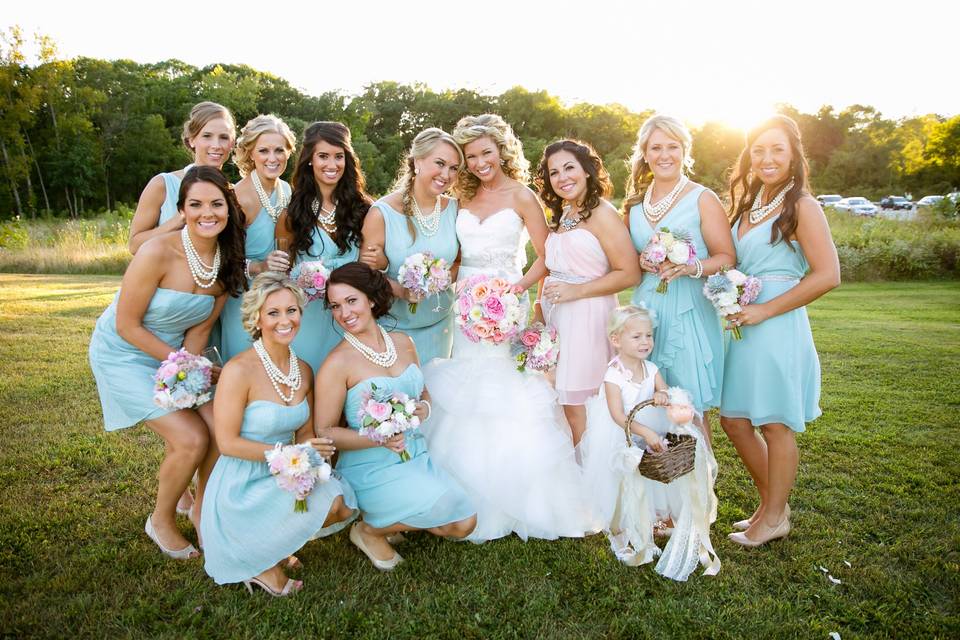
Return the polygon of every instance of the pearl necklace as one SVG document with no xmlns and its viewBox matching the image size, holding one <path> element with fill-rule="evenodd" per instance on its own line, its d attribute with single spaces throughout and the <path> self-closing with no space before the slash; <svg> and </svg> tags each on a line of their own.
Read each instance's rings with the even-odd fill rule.
<svg viewBox="0 0 960 640">
<path fill-rule="evenodd" d="M 426 236 L 430 237 L 434 236 L 438 232 L 440 224 L 441 202 L 441 197 L 437 195 L 433 212 L 429 215 L 424 215 L 417 202 L 415 197 L 411 193 L 411 200 L 414 218 L 417 220 Z"/>
<path fill-rule="evenodd" d="M 754 225 L 760 222 L 776 209 L 781 206 L 787 194 L 795 186 L 795 182 L 792 178 L 787 186 L 783 189 L 766 205 L 762 205 L 763 199 L 765 192 L 765 185 L 761 185 L 753 204 L 749 216 L 750 223 Z"/>
<path fill-rule="evenodd" d="M 657 223 L 672 207 L 681 191 L 685 188 L 689 181 L 686 175 L 681 176 L 674 188 L 663 198 L 654 204 L 652 201 L 653 193 L 656 182 L 655 179 L 647 189 L 644 195 L 643 204 L 643 212 L 647 219 L 652 223 Z"/>
<path fill-rule="evenodd" d="M 335 219 L 336 207 L 328 211 L 320 204 L 319 198 L 314 198 L 311 204 L 311 209 L 321 227 L 329 234 L 336 233 L 337 227 Z"/>
<path fill-rule="evenodd" d="M 274 222 L 276 222 L 282 210 L 286 208 L 289 203 L 289 200 L 278 183 L 276 186 L 275 191 L 280 187 L 276 208 L 271 204 L 269 196 L 266 194 L 258 174 L 255 169 L 251 175 L 252 182 L 260 202 L 263 207 Z"/>
<path fill-rule="evenodd" d="M 298 359 L 292 347 L 289 347 L 289 359 L 290 363 L 289 374 L 284 374 L 272 360 L 262 342 L 262 338 L 253 342 L 253 346 L 276 392 L 285 404 L 290 404 L 297 390 L 301 387 L 302 379 Z M 289 395 L 285 395 L 280 388 L 280 384 L 286 385 L 290 390 Z"/>
<path fill-rule="evenodd" d="M 388 332 L 378 325 L 386 347 L 385 352 L 378 352 L 365 344 L 348 331 L 344 333 L 344 338 L 348 343 L 359 351 L 369 361 L 382 367 L 387 368 L 393 365 L 397 360 L 397 352 L 394 343 Z"/>
<path fill-rule="evenodd" d="M 188 230 L 185 226 L 181 232 L 181 239 L 189 269 L 196 284 L 203 289 L 207 289 L 212 287 L 216 281 L 220 269 L 221 259 L 221 251 L 218 243 L 217 246 L 212 266 L 203 262 L 193 244 L 190 238 Z"/>
</svg>

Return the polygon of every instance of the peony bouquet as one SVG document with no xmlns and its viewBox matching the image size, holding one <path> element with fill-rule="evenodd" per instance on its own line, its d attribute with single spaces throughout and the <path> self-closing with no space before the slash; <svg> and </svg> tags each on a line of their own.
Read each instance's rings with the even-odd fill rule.
<svg viewBox="0 0 960 640">
<path fill-rule="evenodd" d="M 759 294 L 762 286 L 761 281 L 756 277 L 747 275 L 735 269 L 723 268 L 720 272 L 708 277 L 702 292 L 713 305 L 720 316 L 725 317 L 739 312 L 743 307 L 755 301 Z M 739 326 L 732 326 L 733 338 L 739 340 L 743 337 Z"/>
<path fill-rule="evenodd" d="M 523 372 L 528 366 L 532 369 L 540 371 L 546 371 L 556 366 L 559 353 L 559 346 L 558 333 L 555 327 L 539 322 L 535 322 L 515 335 L 511 342 L 511 354 L 518 364 L 517 370 Z"/>
<path fill-rule="evenodd" d="M 431 252 L 422 252 L 408 256 L 398 270 L 398 280 L 401 286 L 423 297 L 433 294 L 438 294 L 448 288 L 451 284 L 451 275 L 448 263 L 442 258 L 436 258 Z M 419 303 L 411 302 L 409 306 L 410 313 L 415 313 Z"/>
<path fill-rule="evenodd" d="M 324 264 L 322 260 L 308 261 L 302 263 L 299 274 L 296 280 L 296 284 L 306 293 L 308 303 L 325 298 L 326 285 L 331 271 Z"/>
<path fill-rule="evenodd" d="M 154 403 L 163 409 L 177 410 L 197 407 L 209 401 L 213 395 L 210 393 L 212 364 L 207 358 L 189 353 L 186 349 L 182 348 L 175 352 L 171 352 L 161 364 L 154 376 L 155 382 Z"/>
<path fill-rule="evenodd" d="M 458 284 L 459 294 L 456 303 L 456 323 L 464 335 L 473 343 L 484 342 L 496 345 L 509 340 L 519 332 L 526 319 L 526 310 L 521 303 L 518 296 L 510 291 L 510 283 L 503 278 L 477 274 Z"/>
<path fill-rule="evenodd" d="M 283 445 L 277 442 L 274 448 L 263 453 L 270 471 L 276 479 L 279 488 L 295 495 L 294 512 L 302 513 L 307 511 L 306 497 L 312 490 L 317 482 L 326 482 L 331 476 L 331 467 L 310 444 L 293 444 Z"/>
<path fill-rule="evenodd" d="M 360 434 L 381 445 L 395 435 L 417 428 L 420 424 L 420 418 L 414 414 L 416 402 L 406 394 L 401 392 L 392 392 L 382 389 L 371 383 L 371 389 L 363 394 L 358 416 L 361 425 L 359 430 Z M 400 452 L 401 461 L 406 462 L 411 458 L 405 449 Z"/>
<path fill-rule="evenodd" d="M 674 264 L 694 265 L 696 260 L 696 250 L 690 234 L 683 230 L 670 231 L 667 227 L 661 227 L 659 232 L 654 233 L 641 255 L 645 260 L 658 266 L 668 260 Z M 669 283 L 662 278 L 656 290 L 659 293 L 666 293 Z"/>
</svg>

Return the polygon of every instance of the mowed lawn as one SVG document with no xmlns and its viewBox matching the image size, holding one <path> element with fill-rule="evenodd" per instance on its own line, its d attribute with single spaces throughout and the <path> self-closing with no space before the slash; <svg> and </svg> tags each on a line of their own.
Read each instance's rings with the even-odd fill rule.
<svg viewBox="0 0 960 640">
<path fill-rule="evenodd" d="M 408 560 L 392 575 L 377 572 L 343 535 L 310 543 L 300 554 L 305 591 L 290 599 L 272 599 L 260 591 L 251 597 L 239 586 L 217 587 L 203 572 L 202 561 L 176 562 L 163 557 L 142 531 L 155 492 L 155 474 L 163 449 L 159 439 L 143 427 L 105 434 L 86 351 L 93 323 L 119 285 L 117 277 L 0 275 L 0 487 L 0 634 L 4 637 L 485 638 L 489 637 L 826 638 L 835 630 L 843 638 L 960 638 L 960 490 L 960 434 L 960 282 L 845 285 L 809 309 L 823 366 L 823 416 L 800 437 L 801 465 L 798 486 L 792 498 L 794 533 L 786 540 L 748 551 L 726 540 L 732 522 L 749 515 L 756 503 L 748 477 L 714 420 L 720 511 L 712 536 L 723 565 L 720 575 L 675 583 L 657 576 L 650 565 L 634 569 L 617 564 L 602 536 L 552 542 L 512 538 L 478 546 L 413 534 L 399 549 Z"/>
</svg>

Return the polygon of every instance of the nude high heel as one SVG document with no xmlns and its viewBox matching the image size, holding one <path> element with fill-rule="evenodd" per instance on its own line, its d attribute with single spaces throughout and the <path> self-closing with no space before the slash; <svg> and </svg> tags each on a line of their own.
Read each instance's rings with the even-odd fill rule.
<svg viewBox="0 0 960 640">
<path fill-rule="evenodd" d="M 253 592 L 253 585 L 257 585 L 273 597 L 284 597 L 289 596 L 301 590 L 304 582 L 288 578 L 282 590 L 278 591 L 274 589 L 264 582 L 257 578 L 252 578 L 242 582 L 252 596 Z"/>
<path fill-rule="evenodd" d="M 371 562 L 378 570 L 385 571 L 393 570 L 403 559 L 400 554 L 395 552 L 393 557 L 387 560 L 379 560 L 366 546 L 359 531 L 359 521 L 350 528 L 349 537 L 350 541 L 369 558 Z"/>
</svg>

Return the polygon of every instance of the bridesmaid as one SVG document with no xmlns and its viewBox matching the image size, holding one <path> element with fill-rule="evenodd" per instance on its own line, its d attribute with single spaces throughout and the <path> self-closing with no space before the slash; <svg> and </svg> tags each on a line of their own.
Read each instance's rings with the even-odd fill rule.
<svg viewBox="0 0 960 640">
<path fill-rule="evenodd" d="M 714 309 L 702 292 L 702 277 L 715 273 L 723 266 L 732 266 L 735 261 L 733 244 L 725 211 L 718 197 L 709 189 L 688 179 L 686 174 L 692 167 L 691 134 L 678 119 L 665 115 L 654 115 L 641 126 L 630 162 L 631 172 L 623 208 L 632 240 L 638 252 L 642 252 L 655 232 L 664 227 L 689 234 L 696 249 L 697 259 L 694 265 L 677 264 L 667 261 L 658 266 L 640 258 L 640 266 L 644 274 L 640 284 L 634 291 L 632 301 L 636 305 L 643 304 L 657 316 L 657 339 L 650 359 L 658 365 L 667 384 L 689 390 L 698 415 L 695 419 L 710 445 L 711 431 L 705 414 L 708 409 L 719 406 L 723 371 L 723 352 L 722 329 Z M 661 278 L 670 284 L 665 294 L 655 292 Z"/>
<path fill-rule="evenodd" d="M 387 535 L 414 530 L 427 530 L 436 535 L 458 538 L 467 537 L 476 526 L 475 509 L 462 490 L 431 460 L 422 436 L 415 431 L 410 435 L 399 434 L 380 446 L 358 433 L 358 412 L 365 394 L 375 383 L 378 389 L 403 392 L 417 400 L 416 415 L 422 420 L 429 419 L 430 407 L 414 342 L 403 333 L 385 331 L 377 321 L 390 311 L 393 298 L 390 284 L 382 274 L 359 262 L 347 264 L 333 271 L 328 279 L 326 302 L 344 333 L 344 338 L 330 354 L 317 374 L 315 422 L 317 434 L 332 438 L 340 453 L 337 467 L 356 492 L 363 519 L 351 528 L 350 539 L 380 571 L 392 570 L 403 558 L 388 544 Z M 402 463 L 399 453 L 405 449 L 411 458 Z M 343 415 L 349 427 L 338 426 Z"/>
<path fill-rule="evenodd" d="M 363 223 L 372 201 L 366 191 L 365 179 L 353 148 L 349 129 L 340 122 L 315 122 L 304 132 L 303 149 L 293 175 L 294 192 L 288 210 L 281 215 L 277 225 L 276 235 L 279 243 L 286 243 L 298 263 L 320 260 L 330 270 L 359 258 Z M 302 330 L 292 343 L 299 356 L 317 371 L 328 354 L 341 339 L 328 309 L 321 302 L 306 306 L 302 319 Z M 295 265 L 293 279 L 300 270 Z"/>
<path fill-rule="evenodd" d="M 799 457 L 794 435 L 819 416 L 820 367 L 805 306 L 840 284 L 840 266 L 828 223 L 818 202 L 809 194 L 808 169 L 797 124 L 787 116 L 776 115 L 750 132 L 731 181 L 732 231 L 741 271 L 759 277 L 763 285 L 757 301 L 727 318 L 729 325 L 744 327 L 741 341 L 730 340 L 725 363 L 725 377 L 720 410 L 722 426 L 746 466 L 759 493 L 760 505 L 749 519 L 735 523 L 731 540 L 750 548 L 787 535 L 791 528 L 788 499 L 796 478 Z"/>
<path fill-rule="evenodd" d="M 141 194 L 130 228 L 128 247 L 131 253 L 135 254 L 146 240 L 170 231 L 179 231 L 183 225 L 182 219 L 177 213 L 177 201 L 180 183 L 186 171 L 192 166 L 210 166 L 221 169 L 229 157 L 234 145 L 236 127 L 233 115 L 227 108 L 219 104 L 207 101 L 196 104 L 191 110 L 189 118 L 183 125 L 182 142 L 193 156 L 193 163 L 178 171 L 156 175 L 148 183 Z"/>
<path fill-rule="evenodd" d="M 278 219 L 290 201 L 291 186 L 280 178 L 295 147 L 295 138 L 286 124 L 273 114 L 256 116 L 243 127 L 234 154 L 234 161 L 243 177 L 235 186 L 235 193 L 245 215 L 247 225 L 245 246 L 246 274 L 249 279 L 265 271 L 286 272 L 289 268 L 289 260 L 286 251 L 275 251 L 275 227 Z M 250 348 L 251 338 L 244 329 L 241 318 L 241 301 L 239 297 L 231 297 L 226 301 L 221 320 L 221 350 L 225 361 Z"/>
<path fill-rule="evenodd" d="M 178 209 L 185 227 L 180 230 L 154 236 L 137 252 L 126 271 L 118 295 L 96 323 L 89 349 L 90 362 L 97 384 L 107 431 L 129 428 L 141 421 L 165 440 L 166 454 L 160 466 L 156 506 L 144 525 L 147 534 L 167 556 L 181 560 L 198 556 L 196 549 L 182 536 L 175 523 L 175 504 L 199 468 L 198 492 L 193 516 L 198 519 L 206 479 L 218 454 L 210 435 L 212 428 L 212 406 L 208 403 L 196 409 L 170 411 L 154 405 L 154 373 L 171 352 L 183 347 L 196 355 L 207 343 L 208 334 L 228 295 L 242 291 L 245 286 L 243 271 L 244 226 L 242 213 L 225 176 L 216 167 L 200 166 L 188 170 L 180 186 Z"/>
<path fill-rule="evenodd" d="M 436 257 L 445 259 L 453 268 L 452 277 L 456 278 L 454 261 L 458 259 L 459 245 L 456 234 L 457 201 L 443 194 L 453 186 L 463 159 L 462 151 L 451 135 L 437 128 L 428 128 L 415 137 L 392 192 L 372 205 L 363 226 L 364 250 L 361 259 L 375 268 L 385 268 L 396 300 L 389 314 L 397 319 L 395 328 L 409 335 L 417 346 L 419 357 L 424 364 L 437 357 L 446 358 L 450 356 L 453 336 L 453 291 L 432 295 L 411 314 L 408 304 L 421 300 L 397 281 L 399 268 L 407 257 L 415 253 L 429 251 Z"/>
<path fill-rule="evenodd" d="M 610 313 L 617 305 L 617 293 L 636 284 L 640 276 L 638 257 L 615 208 L 603 198 L 613 191 L 608 175 L 598 154 L 586 144 L 572 140 L 560 140 L 545 147 L 536 180 L 542 200 L 552 212 L 551 231 L 545 243 L 547 275 L 539 302 L 545 319 L 557 328 L 562 346 L 556 371 L 556 389 L 571 429 L 574 445 L 578 444 L 586 427 L 586 401 L 597 394 L 611 356 L 605 325 Z"/>
<path fill-rule="evenodd" d="M 253 347 L 232 358 L 223 369 L 215 400 L 215 433 L 221 454 L 207 484 L 202 521 L 206 572 L 219 584 L 243 582 L 250 592 L 255 584 L 273 596 L 285 596 L 302 589 L 302 582 L 289 579 L 280 564 L 310 540 L 340 531 L 356 514 L 356 499 L 350 487 L 334 477 L 316 485 L 307 498 L 307 513 L 294 512 L 294 496 L 279 489 L 263 455 L 277 443 L 306 442 L 328 459 L 335 452 L 331 439 L 315 437 L 310 417 L 313 400 L 313 375 L 310 367 L 298 358 L 291 344 L 299 329 L 305 296 L 283 273 L 265 272 L 254 279 L 252 286 L 242 297 L 242 322 L 254 340 Z M 300 564 L 291 556 L 285 565 Z"/>
</svg>

